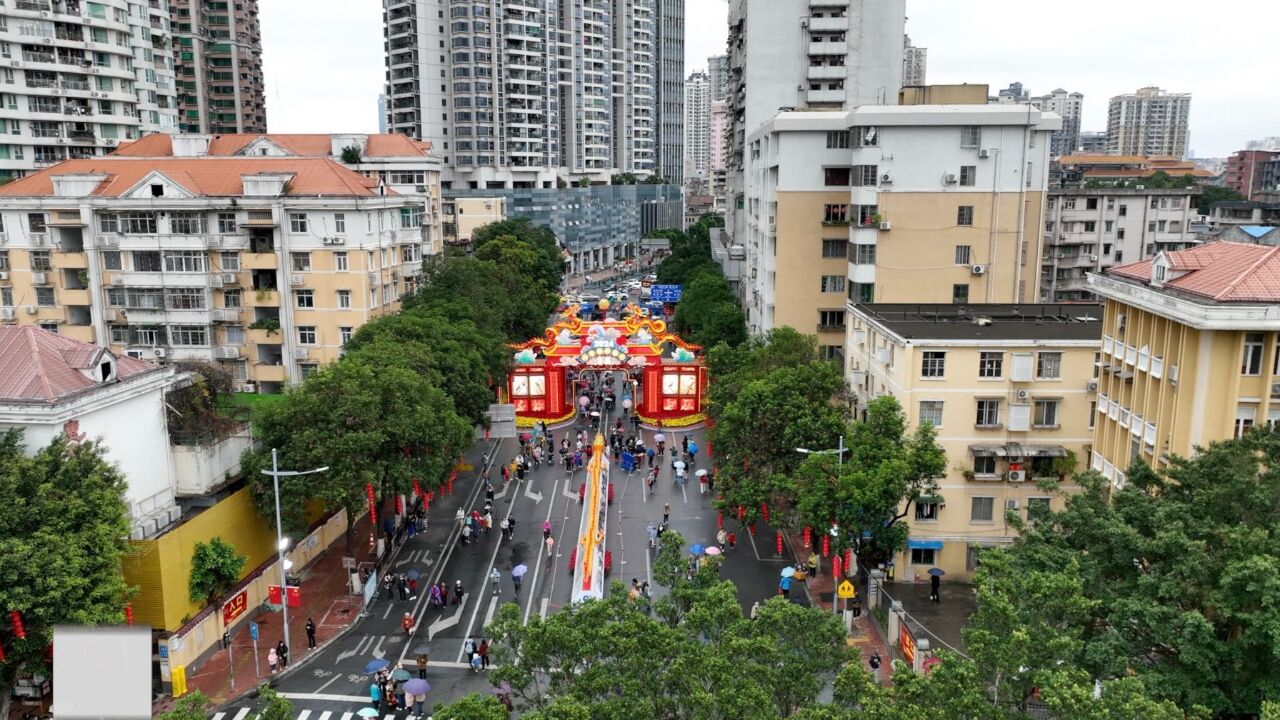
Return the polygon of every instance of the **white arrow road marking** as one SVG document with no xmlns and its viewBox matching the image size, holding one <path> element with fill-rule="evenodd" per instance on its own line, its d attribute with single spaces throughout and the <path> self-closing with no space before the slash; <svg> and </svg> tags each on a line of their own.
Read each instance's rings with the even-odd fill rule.
<svg viewBox="0 0 1280 720">
<path fill-rule="evenodd" d="M 375 648 L 370 654 L 376 659 L 385 659 L 385 653 L 381 650 L 382 644 L 386 637 L 379 637 Z"/>
<path fill-rule="evenodd" d="M 372 636 L 365 636 L 357 645 L 355 649 L 344 651 L 337 656 L 336 662 L 341 662 L 346 659 L 361 653 L 366 649 L 366 644 L 372 642 L 373 638 Z"/>
<path fill-rule="evenodd" d="M 445 618 L 443 617 L 432 623 L 428 628 L 428 641 L 432 640 L 437 633 L 457 625 L 460 621 L 461 616 L 465 609 L 466 603 L 469 597 L 469 593 L 464 593 L 460 602 L 457 610 L 452 616 Z"/>
<path fill-rule="evenodd" d="M 542 494 L 532 491 L 532 482 L 527 482 L 523 495 L 533 500 L 535 504 L 540 503 L 543 498 Z"/>
<path fill-rule="evenodd" d="M 497 596 L 492 597 L 488 608 L 485 617 L 482 627 L 487 627 L 491 622 L 495 613 L 500 598 Z"/>
</svg>

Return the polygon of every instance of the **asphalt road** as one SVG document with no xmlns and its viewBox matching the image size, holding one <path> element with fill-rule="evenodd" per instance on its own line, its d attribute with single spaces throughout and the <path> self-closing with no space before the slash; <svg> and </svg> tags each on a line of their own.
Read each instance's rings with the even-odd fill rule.
<svg viewBox="0 0 1280 720">
<path fill-rule="evenodd" d="M 370 706 L 368 690 L 372 677 L 363 670 L 369 661 L 384 658 L 416 673 L 414 649 L 423 644 L 430 648 L 430 701 L 439 704 L 489 687 L 485 677 L 471 672 L 464 663 L 463 646 L 468 637 L 480 638 L 501 603 L 518 602 L 524 619 L 547 615 L 570 603 L 569 555 L 576 543 L 581 511 L 577 493 L 586 470 L 567 474 L 563 466 L 546 466 L 530 472 L 524 481 L 502 485 L 498 464 L 511 461 L 517 448 L 514 440 L 501 441 L 486 467 L 481 446 L 467 457 L 475 469 L 461 476 L 452 495 L 433 501 L 428 529 L 405 542 L 393 566 L 394 573 L 417 569 L 423 576 L 421 583 L 462 580 L 466 593 L 461 604 L 449 604 L 442 612 L 430 606 L 423 591 L 416 600 L 385 599 L 380 592 L 349 632 L 312 656 L 295 657 L 296 668 L 277 681 L 277 689 L 294 701 L 299 720 L 344 720 L 343 715 Z M 613 554 L 612 580 L 646 579 L 661 594 L 654 582 L 645 526 L 661 522 L 664 504 L 671 504 L 670 527 L 683 535 L 688 543 L 715 544 L 716 518 L 710 495 L 700 496 L 697 482 L 676 486 L 668 454 L 652 493 L 645 485 L 643 467 L 630 475 L 615 466 L 611 477 L 616 495 L 609 510 L 607 548 Z M 783 559 L 776 555 L 772 532 L 754 537 L 739 527 L 736 548 L 727 551 L 721 574 L 737 584 L 744 609 L 775 594 Z M 485 473 L 495 479 L 494 531 L 463 546 L 459 541 L 459 525 L 453 520 L 457 509 L 483 509 Z M 509 570 L 520 562 L 529 566 L 520 595 L 515 594 Z M 543 552 L 542 522 L 550 520 L 555 541 L 553 558 Z M 514 538 L 503 541 L 497 527 L 504 516 L 515 520 Z M 705 451 L 699 453 L 699 466 L 707 466 L 705 432 L 697 429 L 690 434 Z M 400 628 L 405 611 L 412 613 L 417 627 L 410 638 Z M 238 720 L 239 706 L 222 709 L 216 720 Z M 503 576 L 494 595 L 488 577 L 495 566 Z M 665 431 L 668 447 L 679 444 L 682 433 Z M 577 426 L 551 430 L 556 442 Z M 647 444 L 654 431 L 641 428 Z"/>
</svg>

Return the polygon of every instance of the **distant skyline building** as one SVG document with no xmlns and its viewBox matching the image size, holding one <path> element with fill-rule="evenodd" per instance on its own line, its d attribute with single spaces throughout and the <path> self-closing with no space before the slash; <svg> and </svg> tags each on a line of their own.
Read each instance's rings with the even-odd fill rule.
<svg viewBox="0 0 1280 720">
<path fill-rule="evenodd" d="M 657 174 L 673 183 L 678 183 L 684 176 L 684 127 L 685 35 L 685 0 L 612 0 L 616 6 L 628 5 L 645 9 L 652 2 L 653 10 L 639 16 L 656 18 L 656 28 L 652 38 L 649 56 L 656 65 L 655 81 L 657 118 Z M 628 68 L 615 68 L 615 77 L 622 76 Z M 562 6 L 562 13 L 567 13 L 569 8 Z M 585 4 L 600 0 L 582 0 Z"/>
<path fill-rule="evenodd" d="M 1104 131 L 1090 131 L 1088 132 L 1081 132 L 1078 150 L 1079 154 L 1089 154 L 1094 155 L 1107 153 L 1107 133 Z"/>
<path fill-rule="evenodd" d="M 927 48 L 917 48 L 912 45 L 909 35 L 904 35 L 903 79 L 902 86 L 926 86 L 927 62 Z"/>
<path fill-rule="evenodd" d="M 684 88 L 684 140 L 683 181 L 695 180 L 705 184 L 709 175 L 710 147 L 710 104 L 711 86 L 708 75 L 703 72 L 693 72 L 686 81 Z"/>
<path fill-rule="evenodd" d="M 711 88 L 711 103 L 722 102 L 728 98 L 729 88 L 729 59 L 727 54 L 708 57 L 708 75 Z"/>
<path fill-rule="evenodd" d="M 1063 120 L 1062 130 L 1054 133 L 1051 140 L 1051 157 L 1057 158 L 1074 153 L 1079 147 L 1080 143 L 1083 94 L 1078 92 L 1070 92 L 1059 88 L 1046 95 L 1031 98 L 1030 103 L 1038 109 L 1058 114 Z"/>
<path fill-rule="evenodd" d="M 1192 96 L 1188 93 L 1171 93 L 1154 86 L 1139 88 L 1135 93 L 1115 96 L 1109 102 L 1107 151 L 1111 154 L 1141 156 L 1171 156 L 1184 159 L 1188 150 L 1190 105 Z"/>
<path fill-rule="evenodd" d="M 377 100 L 377 109 L 379 133 L 384 135 L 387 131 L 387 96 L 384 94 L 379 94 Z"/>
<path fill-rule="evenodd" d="M 991 102 L 1000 104 L 1030 103 L 1030 96 L 1021 82 L 1012 82 L 1008 87 L 999 91 L 996 96 L 991 97 Z"/>
<path fill-rule="evenodd" d="M 261 34 L 257 0 L 237 0 L 233 3 L 198 0 L 173 0 L 169 3 L 173 16 L 173 43 L 174 71 L 177 77 L 179 128 L 182 132 L 221 134 L 265 133 L 267 129 Z M 147 12 L 154 13 L 157 5 L 154 1 Z"/>
</svg>

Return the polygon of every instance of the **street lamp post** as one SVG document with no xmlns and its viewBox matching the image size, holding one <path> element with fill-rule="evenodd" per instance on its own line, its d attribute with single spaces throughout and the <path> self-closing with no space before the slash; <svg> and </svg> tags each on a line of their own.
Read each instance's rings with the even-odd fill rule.
<svg viewBox="0 0 1280 720">
<path fill-rule="evenodd" d="M 271 475 L 273 479 L 277 533 L 277 553 L 280 575 L 283 618 L 283 639 L 286 646 L 291 648 L 288 621 L 287 571 L 286 562 L 283 553 L 288 544 L 287 539 L 283 536 L 282 529 L 279 481 L 280 476 L 291 477 L 300 476 L 324 472 L 328 470 L 327 466 L 305 471 L 279 471 L 278 466 L 278 456 L 277 449 L 272 448 L 272 471 L 262 470 L 263 474 Z"/>
<path fill-rule="evenodd" d="M 838 465 L 842 465 L 844 453 L 849 449 L 844 446 L 843 435 L 839 436 L 839 443 L 838 448 L 825 450 L 813 450 L 806 448 L 795 448 L 795 451 L 808 455 L 825 455 L 836 454 L 838 458 Z"/>
</svg>

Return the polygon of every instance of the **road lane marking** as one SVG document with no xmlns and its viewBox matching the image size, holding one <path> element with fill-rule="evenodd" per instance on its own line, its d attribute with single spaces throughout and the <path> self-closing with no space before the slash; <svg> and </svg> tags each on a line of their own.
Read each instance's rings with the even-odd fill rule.
<svg viewBox="0 0 1280 720">
<path fill-rule="evenodd" d="M 236 714 L 232 720 L 242 720 L 249 712 L 251 708 L 241 708 Z"/>
<path fill-rule="evenodd" d="M 310 715 L 311 711 L 308 709 L 303 709 L 299 714 L 296 720 L 306 720 Z"/>
</svg>

